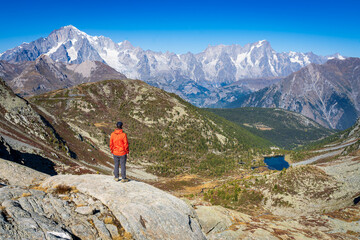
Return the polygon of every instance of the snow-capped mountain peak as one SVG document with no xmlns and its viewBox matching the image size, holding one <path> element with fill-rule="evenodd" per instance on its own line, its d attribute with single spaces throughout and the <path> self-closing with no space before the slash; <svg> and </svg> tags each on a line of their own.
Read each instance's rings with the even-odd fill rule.
<svg viewBox="0 0 360 240">
<path fill-rule="evenodd" d="M 56 62 L 74 63 L 79 64 L 85 61 L 99 61 L 107 64 L 128 77 L 140 79 L 159 87 L 178 94 L 189 100 L 184 87 L 190 85 L 207 89 L 201 91 L 208 91 L 215 88 L 245 79 L 253 78 L 262 79 L 274 78 L 286 76 L 311 63 L 322 64 L 332 57 L 341 59 L 342 55 L 326 57 L 316 55 L 312 53 L 300 53 L 296 52 L 282 53 L 275 52 L 268 41 L 264 40 L 242 46 L 236 44 L 209 46 L 203 51 L 199 53 L 176 54 L 171 52 L 157 52 L 149 50 L 144 50 L 139 47 L 135 47 L 127 40 L 116 44 L 109 38 L 102 36 L 91 36 L 70 25 L 53 31 L 48 37 L 39 39 L 28 44 L 23 44 L 0 55 L 0 59 L 12 62 L 32 61 L 44 53 Z"/>
<path fill-rule="evenodd" d="M 262 41 L 258 41 L 256 45 L 257 48 L 259 48 L 265 44 L 269 44 L 270 43 L 266 40 L 260 40 Z"/>
<path fill-rule="evenodd" d="M 346 58 L 338 53 L 335 53 L 335 54 L 329 56 L 326 58 L 330 60 L 333 59 L 345 60 Z"/>
</svg>

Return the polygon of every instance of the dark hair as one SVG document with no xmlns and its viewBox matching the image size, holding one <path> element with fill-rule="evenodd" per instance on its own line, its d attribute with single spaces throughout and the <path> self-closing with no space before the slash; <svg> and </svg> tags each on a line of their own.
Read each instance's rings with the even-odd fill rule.
<svg viewBox="0 0 360 240">
<path fill-rule="evenodd" d="M 119 121 L 118 123 L 117 121 L 116 127 L 120 129 L 122 129 L 123 123 Z"/>
</svg>

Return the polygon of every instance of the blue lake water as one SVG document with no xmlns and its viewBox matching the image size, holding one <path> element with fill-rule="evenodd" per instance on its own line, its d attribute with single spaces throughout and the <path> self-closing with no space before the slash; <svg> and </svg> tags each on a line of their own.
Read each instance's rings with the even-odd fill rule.
<svg viewBox="0 0 360 240">
<path fill-rule="evenodd" d="M 270 170 L 282 170 L 284 168 L 289 168 L 290 165 L 289 164 L 286 160 L 285 162 L 285 157 L 283 156 L 276 156 L 272 157 L 265 157 L 264 161 L 267 166 Z"/>
</svg>

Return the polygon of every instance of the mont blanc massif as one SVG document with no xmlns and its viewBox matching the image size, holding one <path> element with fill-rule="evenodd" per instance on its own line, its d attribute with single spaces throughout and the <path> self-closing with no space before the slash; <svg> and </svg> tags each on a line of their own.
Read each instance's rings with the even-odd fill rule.
<svg viewBox="0 0 360 240">
<path fill-rule="evenodd" d="M 339 55 L 320 56 L 310 52 L 275 52 L 268 41 L 264 40 L 244 45 L 226 45 L 208 46 L 203 52 L 182 54 L 157 52 L 135 47 L 128 41 L 117 43 L 104 36 L 91 36 L 70 25 L 53 31 L 47 36 L 0 53 L 0 239 L 360 239 L 360 120 L 360 58 Z M 121 183 L 112 180 L 113 162 L 109 147 L 109 138 L 118 120 L 124 121 L 124 130 L 128 135 L 131 150 L 126 169 L 131 182 Z"/>
</svg>

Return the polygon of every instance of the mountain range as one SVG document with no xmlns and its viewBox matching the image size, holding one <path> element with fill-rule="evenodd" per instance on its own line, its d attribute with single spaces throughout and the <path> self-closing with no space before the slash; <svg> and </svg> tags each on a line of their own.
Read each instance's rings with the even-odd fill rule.
<svg viewBox="0 0 360 240">
<path fill-rule="evenodd" d="M 239 106 L 250 107 L 280 108 L 300 113 L 314 120 L 324 126 L 335 129 L 346 129 L 353 125 L 360 114 L 360 58 L 348 58 L 344 60 L 333 59 L 322 65 L 316 64 L 311 64 L 292 74 L 277 83 L 256 92 L 252 94 L 240 103 L 239 101 Z"/>
<path fill-rule="evenodd" d="M 80 64 L 68 64 L 60 62 L 56 62 L 46 55 L 42 55 L 34 61 L 31 61 L 12 63 L 0 60 L 0 77 L 12 88 L 15 93 L 23 96 L 40 94 L 54 90 L 69 87 L 83 83 L 112 79 L 126 79 L 125 75 L 118 72 L 104 63 L 97 61 L 85 61 Z"/>
<path fill-rule="evenodd" d="M 137 78 L 145 81 L 151 85 L 175 93 L 196 106 L 207 107 L 253 107 L 280 108 L 300 113 L 329 128 L 336 129 L 344 129 L 350 127 L 357 119 L 360 110 L 358 95 L 359 83 L 358 58 L 345 58 L 338 54 L 330 56 L 318 56 L 312 53 L 277 53 L 271 48 L 270 43 L 264 40 L 241 47 L 240 45 L 227 45 L 210 46 L 201 53 L 194 54 L 189 52 L 185 54 L 165 53 L 151 51 L 132 46 L 127 40 L 116 44 L 110 38 L 91 36 L 72 26 L 66 26 L 52 32 L 48 37 L 39 39 L 30 43 L 26 43 L 0 54 L 0 75 L 15 92 L 23 96 L 41 94 L 49 91 L 84 83 L 112 79 Z"/>
<path fill-rule="evenodd" d="M 274 78 L 284 77 L 311 63 L 321 64 L 332 58 L 344 59 L 341 55 L 337 54 L 330 56 L 319 56 L 312 53 L 300 53 L 296 52 L 278 53 L 272 49 L 269 42 L 264 40 L 242 46 L 238 45 L 225 45 L 209 46 L 202 52 L 195 54 L 189 52 L 185 54 L 177 54 L 169 52 L 162 53 L 149 50 L 144 50 L 139 47 L 135 47 L 128 41 L 116 43 L 109 38 L 102 36 L 91 36 L 70 25 L 51 32 L 47 38 L 40 38 L 30 43 L 26 43 L 0 54 L 0 59 L 13 63 L 29 61 L 34 61 L 43 54 L 49 56 L 53 61 L 75 64 L 80 64 L 86 61 L 97 61 L 105 63 L 130 78 L 143 80 L 152 85 L 177 94 L 183 98 L 198 106 L 221 106 L 227 103 L 235 101 L 250 91 L 259 90 L 263 84 L 270 85 Z M 236 94 L 229 94 L 228 90 L 222 87 L 237 82 Z M 250 84 L 242 79 L 255 79 L 261 79 L 262 85 Z"/>
</svg>

